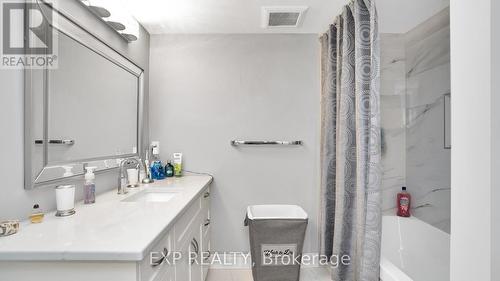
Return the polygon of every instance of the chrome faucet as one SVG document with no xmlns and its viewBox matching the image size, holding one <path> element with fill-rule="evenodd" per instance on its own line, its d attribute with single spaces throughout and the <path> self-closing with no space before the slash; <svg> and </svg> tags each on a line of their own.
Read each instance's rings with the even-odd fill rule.
<svg viewBox="0 0 500 281">
<path fill-rule="evenodd" d="M 140 161 L 138 159 L 134 158 L 126 158 L 121 161 L 119 167 L 118 189 L 118 194 L 126 194 L 128 193 L 127 188 L 126 190 L 128 180 L 127 175 L 124 169 L 126 165 L 132 164 L 136 164 L 136 168 L 138 168 L 142 166 Z"/>
</svg>

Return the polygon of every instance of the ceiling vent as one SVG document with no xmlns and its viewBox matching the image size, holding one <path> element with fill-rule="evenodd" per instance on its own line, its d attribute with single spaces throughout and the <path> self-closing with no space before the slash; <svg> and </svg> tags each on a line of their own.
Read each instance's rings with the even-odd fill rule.
<svg viewBox="0 0 500 281">
<path fill-rule="evenodd" d="M 299 27 L 301 25 L 305 13 L 308 8 L 307 6 L 269 6 L 267 7 L 262 7 L 262 27 L 265 28 Z"/>
</svg>

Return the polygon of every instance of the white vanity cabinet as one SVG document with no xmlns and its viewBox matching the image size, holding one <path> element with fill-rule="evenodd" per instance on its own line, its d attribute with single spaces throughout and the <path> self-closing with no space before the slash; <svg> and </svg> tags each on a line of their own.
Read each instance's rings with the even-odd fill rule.
<svg viewBox="0 0 500 281">
<path fill-rule="evenodd" d="M 171 261 L 171 256 L 173 249 L 172 231 L 169 231 L 164 237 L 151 248 L 151 252 L 154 252 L 155 254 L 151 256 L 149 255 L 142 260 L 138 265 L 138 276 L 137 281 L 175 281 L 175 269 Z"/>
<path fill-rule="evenodd" d="M 103 260 L 74 260 L 70 259 L 56 260 L 16 261 L 0 260 L 0 280 L 11 281 L 30 281 L 34 280 L 43 281 L 148 281 L 205 281 L 208 267 L 201 264 L 203 258 L 202 252 L 210 252 L 210 226 L 209 222 L 210 216 L 210 188 L 207 184 L 182 210 L 173 222 L 148 249 L 141 261 L 117 259 Z M 117 257 L 122 253 L 117 248 Z M 194 259 L 190 260 L 190 254 Z"/>
<path fill-rule="evenodd" d="M 206 188 L 201 194 L 186 210 L 177 221 L 174 225 L 173 229 L 151 249 L 156 253 L 163 251 L 165 253 L 158 255 L 158 258 L 165 256 L 167 260 L 162 262 L 160 265 L 152 264 L 148 257 L 142 261 L 139 281 L 205 281 L 208 270 L 208 265 L 202 265 L 208 263 L 208 258 L 209 254 L 201 254 L 210 252 L 210 220 L 210 189 Z"/>
<path fill-rule="evenodd" d="M 210 238 L 204 235 L 203 230 L 209 216 L 210 196 L 210 190 L 208 187 L 202 194 L 187 210 L 175 225 L 175 252 L 179 253 L 183 257 L 175 263 L 175 269 L 176 281 L 201 281 L 206 279 L 206 266 L 202 266 L 203 258 L 202 251 L 210 251 L 209 245 L 204 247 L 203 242 L 203 238 L 210 240 Z"/>
<path fill-rule="evenodd" d="M 209 263 L 211 258 L 210 235 L 211 226 L 210 217 L 210 191 L 208 188 L 207 191 L 203 193 L 202 204 L 202 222 L 200 226 L 201 240 L 201 256 L 202 262 L 201 266 L 202 274 L 202 279 L 205 280 L 207 276 L 209 267 Z"/>
</svg>

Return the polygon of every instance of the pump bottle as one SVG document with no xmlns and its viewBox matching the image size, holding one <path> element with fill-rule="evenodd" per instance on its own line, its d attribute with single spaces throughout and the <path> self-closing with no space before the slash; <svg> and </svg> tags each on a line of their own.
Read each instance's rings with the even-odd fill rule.
<svg viewBox="0 0 500 281">
<path fill-rule="evenodd" d="M 411 196 L 407 191 L 406 187 L 402 187 L 402 192 L 398 193 L 397 196 L 397 215 L 401 217 L 410 217 L 410 210 L 411 204 L 410 206 L 411 200 Z"/>
<path fill-rule="evenodd" d="M 95 181 L 94 183 L 95 178 L 94 169 L 95 171 L 96 167 L 85 167 L 86 171 L 87 171 L 85 175 L 84 194 L 84 204 L 91 204 L 95 203 Z"/>
</svg>

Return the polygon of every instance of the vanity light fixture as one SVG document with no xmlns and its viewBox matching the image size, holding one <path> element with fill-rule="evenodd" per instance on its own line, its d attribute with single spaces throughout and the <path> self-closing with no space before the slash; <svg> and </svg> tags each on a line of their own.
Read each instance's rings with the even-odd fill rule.
<svg viewBox="0 0 500 281">
<path fill-rule="evenodd" d="M 118 0 L 81 0 L 81 3 L 88 7 L 91 12 L 102 20 L 119 34 L 126 40 L 130 42 L 138 40 L 139 36 L 139 24 L 135 18 L 126 10 L 122 1 Z"/>
</svg>

